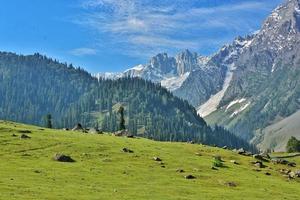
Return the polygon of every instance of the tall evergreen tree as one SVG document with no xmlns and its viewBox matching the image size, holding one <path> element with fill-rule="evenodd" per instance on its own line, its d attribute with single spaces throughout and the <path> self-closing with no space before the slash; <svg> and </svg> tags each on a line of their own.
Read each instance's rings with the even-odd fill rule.
<svg viewBox="0 0 300 200">
<path fill-rule="evenodd" d="M 119 129 L 121 130 L 125 130 L 126 129 L 125 126 L 124 112 L 124 108 L 125 107 L 121 106 L 118 111 L 118 112 L 120 115 L 120 120 Z"/>
<path fill-rule="evenodd" d="M 49 129 L 53 128 L 52 123 L 52 118 L 51 114 L 47 114 L 45 117 L 45 124 L 46 128 L 51 128 Z"/>
</svg>

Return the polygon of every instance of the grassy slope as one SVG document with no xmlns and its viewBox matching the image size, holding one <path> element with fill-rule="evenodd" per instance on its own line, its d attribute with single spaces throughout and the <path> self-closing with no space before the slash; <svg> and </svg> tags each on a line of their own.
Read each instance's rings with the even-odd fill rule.
<svg viewBox="0 0 300 200">
<path fill-rule="evenodd" d="M 108 135 L 91 135 L 80 133 L 45 129 L 41 130 L 37 127 L 0 121 L 0 199 L 86 199 L 90 200 L 95 199 L 182 199 L 239 199 L 285 199 L 298 199 L 300 194 L 299 182 L 286 180 L 276 170 L 285 166 L 268 164 L 269 167 L 260 172 L 254 171 L 250 162 L 253 158 L 240 156 L 233 152 L 217 148 L 181 143 L 154 142 L 150 140 L 121 138 Z M 61 163 L 51 160 L 55 153 L 64 153 L 72 156 L 77 161 L 74 163 Z M 225 162 L 226 167 L 218 170 L 211 170 L 212 156 L 216 154 L 221 155 Z M 31 139 L 24 140 L 20 139 L 18 130 L 32 130 Z M 158 156 L 163 159 L 165 168 L 153 160 L 153 156 Z M 186 180 L 183 176 L 191 173 L 196 176 L 196 180 Z M 124 153 L 120 150 L 125 146 L 133 150 L 132 154 Z M 238 187 L 229 187 L 224 184 L 229 181 L 234 181 Z M 233 159 L 237 160 L 241 165 L 234 165 L 228 161 Z M 177 168 L 185 169 L 185 173 L 176 172 Z M 264 175 L 264 171 L 268 171 L 273 175 L 269 176 Z M 300 159 L 293 158 L 297 163 L 300 167 Z M 11 137 L 13 133 L 19 137 Z M 194 155 L 201 152 L 202 156 Z"/>
<path fill-rule="evenodd" d="M 264 137 L 259 147 L 263 149 L 270 147 L 276 151 L 285 151 L 285 148 L 288 141 L 292 136 L 294 136 L 299 139 L 300 139 L 300 122 L 299 124 L 300 116 L 300 110 L 292 115 L 286 118 L 263 129 L 263 133 Z"/>
</svg>

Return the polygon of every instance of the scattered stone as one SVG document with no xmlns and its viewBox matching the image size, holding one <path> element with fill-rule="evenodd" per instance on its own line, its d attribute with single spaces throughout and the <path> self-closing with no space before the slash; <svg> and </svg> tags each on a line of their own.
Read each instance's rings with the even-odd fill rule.
<svg viewBox="0 0 300 200">
<path fill-rule="evenodd" d="M 275 164 L 281 164 L 286 165 L 290 162 L 289 161 L 281 159 L 271 159 L 271 162 Z"/>
<path fill-rule="evenodd" d="M 133 151 L 127 148 L 123 148 L 122 151 L 126 153 L 135 153 Z"/>
<path fill-rule="evenodd" d="M 239 163 L 238 162 L 234 160 L 230 160 L 231 163 L 238 165 Z"/>
<path fill-rule="evenodd" d="M 238 185 L 234 182 L 226 182 L 225 185 L 229 187 L 236 187 Z"/>
<path fill-rule="evenodd" d="M 161 168 L 165 168 L 165 165 L 161 165 Z"/>
<path fill-rule="evenodd" d="M 99 134 L 102 132 L 96 128 L 92 128 L 88 130 L 88 133 L 93 134 Z"/>
<path fill-rule="evenodd" d="M 33 133 L 31 131 L 27 130 L 20 130 L 17 132 L 22 133 L 26 133 L 24 134 L 28 133 L 26 134 L 31 133 Z"/>
<path fill-rule="evenodd" d="M 185 171 L 182 169 L 177 169 L 176 172 L 180 173 L 184 173 Z"/>
<path fill-rule="evenodd" d="M 192 175 L 187 175 L 186 174 L 185 179 L 196 179 L 196 177 Z"/>
<path fill-rule="evenodd" d="M 56 154 L 53 159 L 56 161 L 63 162 L 74 162 L 76 161 L 69 156 L 62 154 Z"/>
<path fill-rule="evenodd" d="M 287 166 L 292 167 L 296 167 L 296 163 L 295 162 L 291 162 L 287 164 L 289 165 Z"/>
<path fill-rule="evenodd" d="M 15 134 L 10 135 L 13 137 L 17 137 L 17 135 Z"/>
<path fill-rule="evenodd" d="M 292 170 L 286 169 L 281 169 L 278 171 L 282 174 L 288 175 L 291 171 Z"/>
<path fill-rule="evenodd" d="M 63 128 L 63 131 L 69 131 L 69 128 Z"/>
<path fill-rule="evenodd" d="M 153 157 L 153 160 L 156 161 L 161 161 L 163 160 L 158 157 Z"/>
<path fill-rule="evenodd" d="M 198 152 L 196 152 L 195 155 L 200 156 L 202 156 L 202 154 Z"/>
<path fill-rule="evenodd" d="M 22 139 L 30 139 L 31 137 L 25 134 L 23 134 L 19 137 Z"/>
<path fill-rule="evenodd" d="M 270 176 L 271 174 L 272 173 L 266 172 L 265 175 Z"/>
<path fill-rule="evenodd" d="M 125 136 L 128 138 L 135 138 L 134 135 L 130 135 L 132 134 Z"/>
<path fill-rule="evenodd" d="M 117 131 L 113 133 L 113 135 L 119 137 L 124 137 L 122 136 L 126 137 L 124 136 L 128 137 L 126 136 L 130 135 L 132 134 L 129 134 L 128 130 L 119 130 L 121 131 Z"/>
<path fill-rule="evenodd" d="M 79 123 L 76 125 L 75 126 L 72 130 L 73 131 L 83 131 L 84 130 L 81 124 Z"/>
<path fill-rule="evenodd" d="M 212 166 L 211 169 L 214 170 L 218 170 L 216 167 Z"/>
<path fill-rule="evenodd" d="M 255 162 L 251 162 L 253 163 L 255 167 L 262 168 L 264 167 L 263 163 L 260 161 L 253 161 Z"/>
<path fill-rule="evenodd" d="M 241 149 L 237 150 L 237 153 L 241 155 L 245 154 L 246 152 L 243 148 L 239 148 Z"/>
</svg>

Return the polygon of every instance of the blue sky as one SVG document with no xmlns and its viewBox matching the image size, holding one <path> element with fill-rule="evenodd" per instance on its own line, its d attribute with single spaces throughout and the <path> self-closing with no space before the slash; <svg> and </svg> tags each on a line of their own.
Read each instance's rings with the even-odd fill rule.
<svg viewBox="0 0 300 200">
<path fill-rule="evenodd" d="M 264 20 L 276 6 L 284 0 L 155 0 L 20 0 L 0 0 L 0 50 L 15 52 L 19 54 L 31 54 L 37 52 L 84 68 L 92 73 L 107 71 L 111 72 L 122 71 L 137 64 L 146 63 L 151 56 L 161 52 L 166 52 L 173 55 L 184 49 L 189 49 L 204 55 L 212 54 L 225 44 L 233 40 L 236 36 L 249 34 L 259 29 Z"/>
</svg>

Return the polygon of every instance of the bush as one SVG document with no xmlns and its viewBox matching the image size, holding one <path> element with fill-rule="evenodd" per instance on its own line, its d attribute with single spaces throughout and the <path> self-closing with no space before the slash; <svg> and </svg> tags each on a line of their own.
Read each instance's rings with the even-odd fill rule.
<svg viewBox="0 0 300 200">
<path fill-rule="evenodd" d="M 287 152 L 291 153 L 294 152 L 300 152 L 300 141 L 295 138 L 296 137 L 291 137 L 288 142 L 286 148 Z"/>
<path fill-rule="evenodd" d="M 213 163 L 213 167 L 223 167 L 223 164 L 221 158 L 219 156 L 215 156 L 217 157 L 214 157 Z"/>
</svg>

